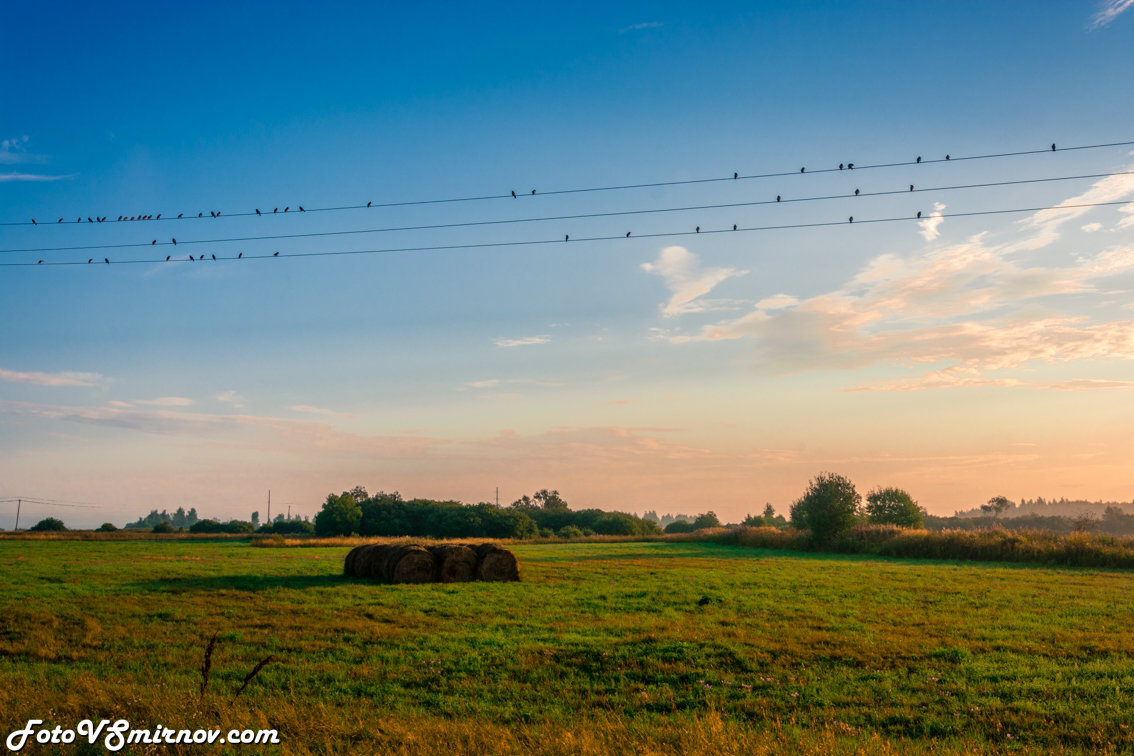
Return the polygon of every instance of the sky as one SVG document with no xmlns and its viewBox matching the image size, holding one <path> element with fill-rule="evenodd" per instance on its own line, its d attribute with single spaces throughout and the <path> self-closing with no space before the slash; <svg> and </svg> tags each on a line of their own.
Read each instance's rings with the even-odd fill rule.
<svg viewBox="0 0 1134 756">
<path fill-rule="evenodd" d="M 27 506 L 20 524 L 55 515 L 74 528 L 131 521 L 153 509 L 196 508 L 201 516 L 247 519 L 254 510 L 314 516 L 327 494 L 358 486 L 416 497 L 508 503 L 541 488 L 557 489 L 573 508 L 716 514 L 733 523 L 771 503 L 782 514 L 824 470 L 849 476 L 863 495 L 877 486 L 901 486 L 933 515 L 968 509 L 996 496 L 1134 501 L 1134 111 L 1134 2 L 719 3 L 423 4 L 389 3 L 88 4 L 0 2 L 0 468 L 0 497 L 35 497 L 73 506 Z"/>
</svg>

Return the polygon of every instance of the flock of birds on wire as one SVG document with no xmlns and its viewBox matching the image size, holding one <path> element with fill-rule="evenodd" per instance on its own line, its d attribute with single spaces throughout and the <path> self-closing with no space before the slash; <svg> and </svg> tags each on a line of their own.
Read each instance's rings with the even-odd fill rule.
<svg viewBox="0 0 1134 756">
<path fill-rule="evenodd" d="M 122 215 L 117 217 L 117 222 L 159 220 L 163 217 L 161 213 L 128 216 Z M 88 216 L 86 220 L 90 223 L 107 223 L 107 216 Z M 855 166 L 854 162 L 838 163 L 838 170 L 854 170 Z M 208 215 L 212 218 L 220 218 L 223 212 L 210 210 Z M 188 261 L 206 260 L 204 252 L 198 258 L 188 254 Z M 257 207 L 254 211 L 256 216 L 268 215 Z M 270 214 L 280 214 L 280 207 L 274 207 Z M 35 218 L 31 218 L 31 225 L 36 226 L 40 225 Z M 922 156 L 918 156 L 914 164 L 922 164 Z M 915 217 L 921 220 L 923 213 L 919 209 Z M 739 172 L 734 172 L 732 178 L 735 180 L 740 178 Z M 951 161 L 951 154 L 945 154 L 944 161 Z M 860 189 L 855 188 L 853 196 L 860 196 Z M 287 213 L 292 209 L 286 205 L 281 212 Z M 909 184 L 909 192 L 915 191 L 915 184 Z M 782 195 L 776 195 L 776 203 L 782 202 Z M 1053 142 L 1050 147 L 1051 151 L 1056 151 L 1057 145 Z M 513 189 L 510 194 L 514 198 L 518 198 L 517 192 Z M 198 212 L 196 218 L 204 218 L 204 212 Z M 854 223 L 854 216 L 848 216 L 848 223 Z M 112 264 L 108 257 L 104 257 L 104 264 Z M 624 238 L 630 238 L 633 232 L 627 231 Z M 184 213 L 180 213 L 175 217 L 180 220 L 184 217 Z M 303 206 L 297 206 L 299 212 L 306 212 Z M 806 166 L 802 166 L 799 173 L 806 173 Z M 243 259 L 243 251 L 237 255 L 236 259 Z M 171 238 L 171 242 L 175 247 L 177 243 L 176 238 Z M 83 223 L 82 217 L 78 217 L 75 223 Z M 739 226 L 733 223 L 732 230 L 737 231 Z M 702 228 L 696 225 L 695 232 L 700 233 Z M 151 240 L 151 246 L 157 245 L 157 239 Z M 165 261 L 172 261 L 172 255 L 167 255 Z M 56 223 L 60 224 L 65 221 L 61 216 Z M 366 207 L 371 209 L 373 202 L 367 202 Z M 279 257 L 280 252 L 276 251 L 271 257 Z M 570 240 L 570 234 L 564 236 L 565 242 Z M 87 260 L 88 265 L 94 262 L 94 257 Z M 217 259 L 215 254 L 209 253 L 212 260 Z M 533 188 L 530 193 L 536 196 L 537 190 Z M 36 264 L 43 264 L 45 260 L 41 259 Z"/>
</svg>

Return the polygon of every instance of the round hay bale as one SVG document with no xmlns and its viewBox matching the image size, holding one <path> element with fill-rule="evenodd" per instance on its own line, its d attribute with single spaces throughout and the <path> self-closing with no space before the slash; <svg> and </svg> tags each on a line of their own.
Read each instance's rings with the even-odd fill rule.
<svg viewBox="0 0 1134 756">
<path fill-rule="evenodd" d="M 478 558 L 477 579 L 485 581 L 516 581 L 520 579 L 517 561 L 513 553 L 496 544 L 490 543 L 484 543 L 474 548 Z"/>
<path fill-rule="evenodd" d="M 380 544 L 365 544 L 357 548 L 348 554 L 346 568 L 351 576 L 366 578 L 382 578 L 381 568 L 383 551 L 387 546 Z"/>
<path fill-rule="evenodd" d="M 475 551 L 467 545 L 459 544 L 443 544 L 427 547 L 435 558 L 438 566 L 438 579 L 442 582 L 468 582 L 476 579 L 478 559 Z"/>
<path fill-rule="evenodd" d="M 358 555 L 365 546 L 359 546 L 352 548 L 346 557 L 344 563 L 344 576 L 355 576 L 355 563 Z"/>
<path fill-rule="evenodd" d="M 398 545 L 389 547 L 385 554 L 383 565 L 384 576 L 387 581 L 393 583 L 420 583 L 435 582 L 437 578 L 437 562 L 433 555 L 426 549 L 419 545 Z"/>
</svg>

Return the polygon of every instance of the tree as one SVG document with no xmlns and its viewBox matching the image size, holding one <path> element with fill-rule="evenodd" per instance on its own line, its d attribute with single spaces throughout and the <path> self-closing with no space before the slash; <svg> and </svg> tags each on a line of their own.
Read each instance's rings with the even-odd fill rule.
<svg viewBox="0 0 1134 756">
<path fill-rule="evenodd" d="M 99 532 L 113 532 L 119 530 L 116 526 L 109 522 L 105 522 L 96 529 Z"/>
<path fill-rule="evenodd" d="M 717 516 L 714 512 L 710 511 L 697 516 L 692 524 L 694 530 L 698 530 L 702 529 L 720 527 L 721 524 Z"/>
<path fill-rule="evenodd" d="M 850 479 L 837 474 L 823 472 L 811 481 L 803 497 L 794 503 L 791 509 L 791 522 L 794 527 L 809 530 L 817 542 L 825 544 L 841 533 L 851 528 L 858 520 L 861 498 Z"/>
<path fill-rule="evenodd" d="M 775 509 L 770 503 L 766 503 L 763 513 L 764 520 L 770 521 L 774 519 L 776 515 Z"/>
<path fill-rule="evenodd" d="M 252 512 L 251 519 L 252 524 L 255 528 L 259 528 L 260 524 L 260 519 L 259 510 Z"/>
<path fill-rule="evenodd" d="M 891 524 L 906 528 L 922 528 L 924 524 L 924 518 L 923 511 L 907 492 L 898 488 L 889 487 L 873 489 L 867 496 L 866 514 L 869 522 L 879 524 Z"/>
<path fill-rule="evenodd" d="M 349 493 L 356 503 L 360 503 L 370 498 L 365 488 L 360 485 L 356 485 Z"/>
<path fill-rule="evenodd" d="M 334 535 L 348 535 L 359 532 L 362 515 L 362 509 L 349 491 L 337 496 L 332 493 L 328 495 L 321 511 L 316 515 L 314 524 L 316 533 L 323 536 Z"/>
<path fill-rule="evenodd" d="M 66 531 L 67 529 L 62 521 L 53 517 L 48 517 L 40 521 L 29 529 L 31 531 Z"/>
<path fill-rule="evenodd" d="M 988 500 L 987 504 L 981 505 L 981 510 L 986 513 L 991 515 L 995 518 L 998 518 L 1002 512 L 1014 506 L 1010 500 L 1003 496 L 994 496 Z"/>
<path fill-rule="evenodd" d="M 153 527 L 152 532 L 156 534 L 172 533 L 177 531 L 169 521 L 162 521 Z"/>
</svg>

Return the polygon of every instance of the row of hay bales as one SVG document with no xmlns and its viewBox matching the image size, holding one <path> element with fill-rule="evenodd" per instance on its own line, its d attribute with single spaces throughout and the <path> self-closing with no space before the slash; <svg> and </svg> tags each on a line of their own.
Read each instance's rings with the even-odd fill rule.
<svg viewBox="0 0 1134 756">
<path fill-rule="evenodd" d="M 345 576 L 377 579 L 392 583 L 467 582 L 475 580 L 494 581 L 519 581 L 518 563 L 512 552 L 496 544 L 485 543 L 480 545 L 446 544 L 425 546 L 416 544 L 368 544 L 356 547 L 349 552 L 345 560 L 344 571 Z"/>
</svg>

